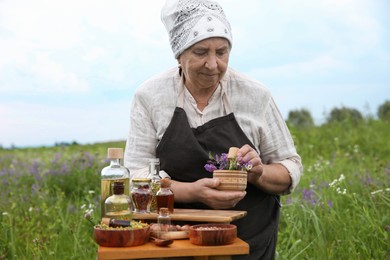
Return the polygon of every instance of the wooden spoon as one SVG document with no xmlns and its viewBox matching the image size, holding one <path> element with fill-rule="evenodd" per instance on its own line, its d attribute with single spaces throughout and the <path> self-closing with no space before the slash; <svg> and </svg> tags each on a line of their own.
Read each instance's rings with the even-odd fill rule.
<svg viewBox="0 0 390 260">
<path fill-rule="evenodd" d="M 173 240 L 171 239 L 161 239 L 151 236 L 150 235 L 150 239 L 155 245 L 160 246 L 167 246 L 173 243 Z"/>
</svg>

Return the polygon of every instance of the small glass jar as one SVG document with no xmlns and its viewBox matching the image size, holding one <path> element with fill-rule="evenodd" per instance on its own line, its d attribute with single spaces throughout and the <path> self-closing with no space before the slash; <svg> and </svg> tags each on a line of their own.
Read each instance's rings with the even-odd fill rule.
<svg viewBox="0 0 390 260">
<path fill-rule="evenodd" d="M 134 178 L 133 180 L 132 178 L 131 193 L 132 199 L 134 212 L 139 213 L 150 213 L 150 208 L 152 196 L 151 189 L 151 179 L 149 178 Z"/>
</svg>

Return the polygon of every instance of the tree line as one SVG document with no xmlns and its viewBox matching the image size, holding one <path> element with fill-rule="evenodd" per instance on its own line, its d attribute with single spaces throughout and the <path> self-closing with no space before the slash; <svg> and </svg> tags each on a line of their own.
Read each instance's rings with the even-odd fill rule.
<svg viewBox="0 0 390 260">
<path fill-rule="evenodd" d="M 332 109 L 326 117 L 326 124 L 349 121 L 347 122 L 357 123 L 363 121 L 365 118 L 360 111 L 354 108 L 346 107 L 344 106 L 339 108 L 337 107 Z M 310 127 L 315 125 L 314 121 L 311 114 L 309 110 L 305 108 L 300 109 L 289 111 L 287 122 L 290 126 L 299 127 Z M 385 121 L 390 122 L 390 101 L 386 101 L 378 107 L 377 111 L 377 115 L 378 119 Z"/>
</svg>

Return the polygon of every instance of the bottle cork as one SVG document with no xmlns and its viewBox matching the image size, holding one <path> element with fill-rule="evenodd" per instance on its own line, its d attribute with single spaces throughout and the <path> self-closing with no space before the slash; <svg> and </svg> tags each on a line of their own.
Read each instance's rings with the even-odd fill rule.
<svg viewBox="0 0 390 260">
<path fill-rule="evenodd" d="M 161 187 L 164 188 L 169 188 L 171 185 L 171 180 L 168 178 L 165 178 L 161 179 Z"/>
<path fill-rule="evenodd" d="M 228 155 L 228 159 L 232 159 L 236 157 L 238 152 L 239 148 L 235 147 L 230 147 L 229 150 Z"/>
<path fill-rule="evenodd" d="M 123 148 L 108 148 L 107 153 L 107 158 L 110 159 L 122 159 L 123 157 Z"/>
</svg>

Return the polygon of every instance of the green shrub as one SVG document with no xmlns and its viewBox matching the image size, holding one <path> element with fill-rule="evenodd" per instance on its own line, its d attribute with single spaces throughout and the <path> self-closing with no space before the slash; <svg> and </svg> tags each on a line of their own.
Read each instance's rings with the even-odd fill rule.
<svg viewBox="0 0 390 260">
<path fill-rule="evenodd" d="M 287 122 L 290 125 L 294 127 L 309 127 L 314 126 L 314 122 L 310 112 L 308 109 L 303 109 L 305 108 L 298 110 L 293 110 L 289 112 Z"/>
<path fill-rule="evenodd" d="M 330 113 L 327 119 L 327 123 L 344 122 L 349 121 L 347 122 L 357 123 L 363 119 L 361 112 L 356 109 L 352 108 L 344 107 L 340 107 L 342 108 L 333 108 Z"/>
<path fill-rule="evenodd" d="M 377 114 L 379 119 L 386 121 L 390 121 L 390 101 L 385 101 L 383 104 L 378 107 L 378 111 Z"/>
</svg>

